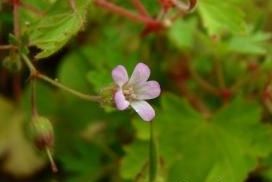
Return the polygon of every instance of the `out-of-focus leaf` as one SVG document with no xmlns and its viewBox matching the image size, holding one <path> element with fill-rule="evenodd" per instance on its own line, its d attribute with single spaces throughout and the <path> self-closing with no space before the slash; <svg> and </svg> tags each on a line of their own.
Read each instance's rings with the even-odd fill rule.
<svg viewBox="0 0 272 182">
<path fill-rule="evenodd" d="M 182 21 L 180 20 L 176 22 L 172 25 L 170 31 L 169 29 L 168 35 L 170 39 L 171 42 L 174 43 L 175 46 L 180 49 L 188 48 L 192 48 L 194 43 L 194 37 L 196 29 L 196 19 L 190 19 L 186 21 Z"/>
<path fill-rule="evenodd" d="M 121 169 L 121 176 L 125 179 L 135 179 L 138 174 L 139 176 L 141 172 L 146 172 L 146 168 L 148 168 L 148 145 L 149 147 L 148 142 L 144 141 L 138 141 L 129 147 L 125 148 L 125 151 L 130 155 L 128 155 L 123 159 Z"/>
<path fill-rule="evenodd" d="M 212 0 L 200 0 L 198 8 L 204 25 L 210 35 L 219 35 L 225 31 L 229 31 L 235 33 L 240 33 L 244 31 L 245 29 L 245 24 L 243 11 L 240 9 L 239 4 L 235 1 L 237 0 L 222 1 Z"/>
<path fill-rule="evenodd" d="M 92 181 L 96 181 L 99 176 L 99 172 L 97 172 L 101 170 L 101 161 L 100 159 L 102 154 L 100 150 L 96 147 L 90 144 L 77 140 L 72 147 L 71 145 L 70 148 L 66 148 L 67 150 L 66 152 L 59 156 L 59 157 L 61 161 L 64 165 L 65 171 L 66 171 L 72 175 L 68 175 L 68 180 L 66 181 L 72 182 L 76 181 L 79 182 Z"/>
<path fill-rule="evenodd" d="M 64 1 L 59 1 L 50 9 L 45 17 L 40 19 L 37 23 L 30 27 L 29 36 L 30 34 L 30 44 L 36 46 L 41 49 L 40 53 L 36 55 L 36 59 L 45 58 L 51 55 L 62 48 L 70 39 L 73 36 L 81 29 L 84 24 L 85 20 L 85 15 L 87 11 L 87 8 L 91 0 L 76 0 L 76 9 L 75 11 L 70 7 L 68 2 Z M 64 6 L 63 3 L 67 3 Z"/>
<path fill-rule="evenodd" d="M 29 176 L 33 174 L 39 170 L 45 165 L 45 161 L 37 152 L 32 144 L 26 139 L 25 130 L 25 117 L 23 113 L 15 108 L 10 102 L 6 100 L 1 97 L 0 100 L 0 109 L 1 107 L 0 116 L 0 124 L 1 128 L 0 141 L 0 156 L 4 158 L 3 164 L 3 168 L 6 172 L 19 177 L 25 177 Z"/>
<path fill-rule="evenodd" d="M 91 67 L 84 56 L 82 57 L 80 50 L 79 51 L 75 51 L 70 54 L 69 54 L 63 59 L 59 69 L 58 72 L 58 77 L 60 81 L 60 82 L 69 87 L 85 93 L 90 92 L 90 86 L 87 80 L 87 74 Z"/>
<path fill-rule="evenodd" d="M 165 166 L 168 172 L 168 181 L 173 181 L 177 180 L 184 181 L 197 182 L 202 181 L 213 182 L 218 180 L 232 182 L 240 182 L 244 180 L 250 172 L 257 166 L 258 158 L 267 156 L 271 150 L 269 143 L 271 142 L 270 138 L 271 132 L 264 126 L 260 123 L 260 107 L 254 103 L 240 99 L 236 99 L 231 103 L 220 111 L 213 117 L 209 119 L 205 119 L 177 97 L 166 95 L 162 101 L 162 108 L 153 124 L 155 125 L 155 134 L 159 146 L 158 150 L 159 154 L 165 162 Z M 138 172 L 135 168 L 129 174 L 126 172 L 129 163 L 134 163 L 128 159 L 133 155 L 135 159 L 132 161 L 146 161 L 148 156 L 143 154 L 139 155 L 130 150 L 126 150 L 131 152 L 125 157 L 123 165 L 127 166 L 121 173 L 126 178 L 134 179 L 140 172 L 141 167 L 137 166 Z M 144 130 L 142 129 L 149 126 L 142 122 L 142 127 L 138 123 L 137 130 Z M 145 145 L 149 145 L 145 137 L 140 137 L 146 141 Z M 131 147 L 135 147 L 134 143 Z"/>
<path fill-rule="evenodd" d="M 43 116 L 51 117 L 55 115 L 58 109 L 58 99 L 56 93 L 54 92 L 55 90 L 52 86 L 52 88 L 46 83 L 42 83 L 44 82 L 37 81 L 36 84 L 36 104 L 40 115 L 45 115 Z M 21 108 L 29 119 L 31 116 L 31 85 L 29 84 L 24 91 L 21 102 Z M 50 101 L 50 102 L 47 101 L 51 100 Z"/>
<path fill-rule="evenodd" d="M 110 71 L 106 70 L 101 70 L 99 71 L 92 71 L 88 72 L 87 77 L 89 82 L 93 85 L 96 92 L 99 93 L 101 90 L 102 89 L 108 86 L 112 83 L 112 80 Z"/>
<path fill-rule="evenodd" d="M 242 36 L 235 36 L 229 41 L 228 46 L 229 50 L 234 52 L 246 54 L 250 54 L 261 55 L 266 53 L 267 51 L 266 44 L 269 39 L 271 39 L 271 34 L 269 33 L 259 32 L 255 32 L 248 35 Z"/>
</svg>

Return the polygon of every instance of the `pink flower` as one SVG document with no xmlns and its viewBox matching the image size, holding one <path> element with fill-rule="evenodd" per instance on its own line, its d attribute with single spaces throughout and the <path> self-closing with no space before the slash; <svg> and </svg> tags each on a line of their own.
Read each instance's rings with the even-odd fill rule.
<svg viewBox="0 0 272 182">
<path fill-rule="evenodd" d="M 117 86 L 117 90 L 114 95 L 114 99 L 116 106 L 118 110 L 124 110 L 131 106 L 139 115 L 144 121 L 150 121 L 155 117 L 155 112 L 151 105 L 147 102 L 145 100 L 153 99 L 159 96 L 161 91 L 159 83 L 156 81 L 147 81 L 150 75 L 150 70 L 148 66 L 142 63 L 138 63 L 134 69 L 134 70 L 129 80 L 126 68 L 123 65 L 119 65 L 113 69 L 112 73 L 112 77 Z"/>
</svg>

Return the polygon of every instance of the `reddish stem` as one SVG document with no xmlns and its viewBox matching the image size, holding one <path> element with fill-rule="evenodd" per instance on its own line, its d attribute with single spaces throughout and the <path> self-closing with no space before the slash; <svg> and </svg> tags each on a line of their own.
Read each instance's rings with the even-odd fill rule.
<svg viewBox="0 0 272 182">
<path fill-rule="evenodd" d="M 13 20 L 14 30 L 14 34 L 16 37 L 17 39 L 20 35 L 19 22 L 19 8 L 20 0 L 14 0 L 12 1 L 13 5 Z"/>
<path fill-rule="evenodd" d="M 142 4 L 140 0 L 132 0 L 132 2 L 134 6 L 138 11 L 141 15 L 148 17 L 150 17 L 150 16 L 144 5 Z"/>
<path fill-rule="evenodd" d="M 11 0 L 12 4 L 15 5 L 19 5 L 20 4 L 20 0 Z"/>
<path fill-rule="evenodd" d="M 135 22 L 138 22 L 146 24 L 153 22 L 153 21 L 155 21 L 150 18 L 142 15 L 138 15 L 131 12 L 127 10 L 112 3 L 108 2 L 105 0 L 95 0 L 94 2 L 96 5 L 106 9 L 122 16 L 126 17 L 131 20 Z"/>
</svg>

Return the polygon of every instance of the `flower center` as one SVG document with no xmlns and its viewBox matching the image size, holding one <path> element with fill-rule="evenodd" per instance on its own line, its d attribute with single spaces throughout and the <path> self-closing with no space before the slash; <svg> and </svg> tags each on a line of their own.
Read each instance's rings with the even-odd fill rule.
<svg viewBox="0 0 272 182">
<path fill-rule="evenodd" d="M 124 87 L 123 90 L 124 95 L 126 99 L 126 100 L 131 101 L 136 99 L 136 96 L 132 86 L 128 86 L 130 87 Z"/>
</svg>

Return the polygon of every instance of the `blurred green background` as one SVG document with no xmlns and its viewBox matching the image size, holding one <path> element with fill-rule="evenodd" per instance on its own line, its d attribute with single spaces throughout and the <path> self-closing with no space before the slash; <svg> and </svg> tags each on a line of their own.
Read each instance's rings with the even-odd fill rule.
<svg viewBox="0 0 272 182">
<path fill-rule="evenodd" d="M 144 27 L 143 23 L 136 23 L 105 8 L 95 5 L 95 1 L 85 0 L 75 0 L 75 10 L 71 9 L 67 0 L 22 0 L 19 10 L 19 16 L 21 36 L 19 45 L 24 49 L 29 48 L 28 56 L 35 59 L 35 66 L 43 73 L 69 87 L 88 94 L 99 94 L 100 90 L 112 84 L 111 71 L 115 66 L 122 64 L 131 72 L 138 62 L 145 62 L 151 69 L 151 79 L 156 80 L 161 84 L 162 96 L 150 102 L 156 109 L 156 117 L 152 123 L 145 123 L 133 110 L 117 111 L 111 107 L 85 101 L 41 81 L 37 85 L 37 104 L 40 115 L 49 118 L 53 125 L 55 133 L 54 158 L 60 171 L 55 174 L 51 172 L 50 165 L 44 151 L 38 151 L 28 136 L 31 111 L 29 72 L 18 55 L 12 51 L 0 50 L 1 63 L 0 76 L 0 182 L 9 182 L 145 182 L 149 181 L 151 164 L 156 182 L 272 182 L 272 130 L 271 126 L 272 102 L 272 60 L 271 33 L 272 1 L 256 0 L 230 0 L 226 1 L 208 0 L 199 0 L 194 10 L 175 19 L 170 27 L 146 35 L 142 34 Z M 14 44 L 9 35 L 13 33 L 13 9 L 11 1 L 2 1 L 0 3 L 0 45 Z M 147 1 L 142 1 L 151 16 L 155 17 L 161 13 L 160 1 Z M 124 0 L 109 1 L 132 12 L 137 13 L 130 1 Z M 152 124 L 155 147 L 150 151 L 150 128 Z M 174 15 L 179 10 L 173 8 L 168 16 Z"/>
</svg>

